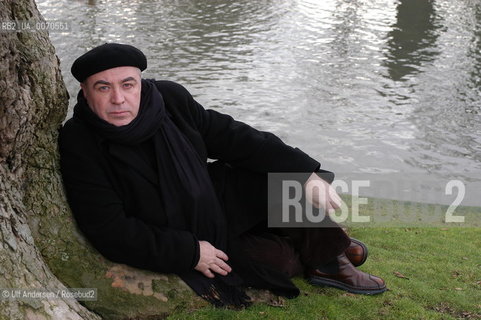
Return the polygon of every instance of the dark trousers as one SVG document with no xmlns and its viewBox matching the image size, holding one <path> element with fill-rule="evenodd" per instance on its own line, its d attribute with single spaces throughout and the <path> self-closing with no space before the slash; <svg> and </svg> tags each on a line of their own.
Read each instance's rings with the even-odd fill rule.
<svg viewBox="0 0 481 320">
<path fill-rule="evenodd" d="M 256 261 L 272 267 L 292 277 L 301 274 L 307 269 L 316 268 L 331 261 L 345 250 L 350 245 L 350 239 L 343 230 L 328 217 L 315 228 L 268 228 L 267 223 L 268 200 L 267 195 L 267 174 L 237 168 L 233 168 L 220 162 L 209 164 L 209 171 L 226 216 L 229 237 L 238 239 L 246 255 Z"/>
</svg>

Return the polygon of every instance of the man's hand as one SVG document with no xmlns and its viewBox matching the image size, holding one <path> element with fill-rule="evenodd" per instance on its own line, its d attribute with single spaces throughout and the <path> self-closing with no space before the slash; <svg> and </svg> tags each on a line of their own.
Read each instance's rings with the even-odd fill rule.
<svg viewBox="0 0 481 320">
<path fill-rule="evenodd" d="M 331 185 L 321 178 L 315 173 L 312 173 L 307 181 L 304 186 L 306 194 L 307 199 L 314 207 L 322 209 L 328 213 L 333 213 L 334 210 L 340 208 L 342 201 L 341 199 L 335 190 Z"/>
<path fill-rule="evenodd" d="M 228 256 L 222 251 L 217 249 L 208 242 L 206 241 L 199 241 L 200 253 L 200 258 L 195 270 L 202 272 L 206 277 L 210 278 L 214 278 L 214 272 L 225 276 L 233 269 L 224 261 L 228 261 Z"/>
</svg>

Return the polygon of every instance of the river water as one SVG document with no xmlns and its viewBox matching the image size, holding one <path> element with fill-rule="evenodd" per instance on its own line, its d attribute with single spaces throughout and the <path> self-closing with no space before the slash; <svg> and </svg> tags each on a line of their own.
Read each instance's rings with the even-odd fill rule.
<svg viewBox="0 0 481 320">
<path fill-rule="evenodd" d="M 415 183 L 408 198 L 418 195 L 417 200 L 451 204 L 452 198 L 444 198 L 446 186 L 451 179 L 460 180 L 466 189 L 462 204 L 481 206 L 481 1 L 465 0 L 318 0 L 237 0 L 129 0 L 37 0 L 37 6 L 47 21 L 66 21 L 72 26 L 69 32 L 49 32 L 61 62 L 62 69 L 71 97 L 76 97 L 78 85 L 69 72 L 73 60 L 88 49 L 105 42 L 129 43 L 142 49 L 150 64 L 143 77 L 177 81 L 185 86 L 203 106 L 227 113 L 260 129 L 273 132 L 289 144 L 297 146 L 321 162 L 324 168 L 337 172 L 339 177 L 355 176 L 362 177 L 378 176 L 395 184 L 403 178 Z M 383 197 L 400 198 L 407 186 L 399 183 L 400 188 L 392 188 Z M 424 199 L 423 192 L 432 193 Z"/>
</svg>

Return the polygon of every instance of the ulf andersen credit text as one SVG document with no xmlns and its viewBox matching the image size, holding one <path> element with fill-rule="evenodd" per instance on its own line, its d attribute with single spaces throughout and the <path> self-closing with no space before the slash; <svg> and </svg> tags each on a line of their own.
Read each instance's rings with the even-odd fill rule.
<svg viewBox="0 0 481 320">
<path fill-rule="evenodd" d="M 40 288 L 32 289 L 4 288 L 0 290 L 0 300 L 21 300 L 38 299 L 42 300 L 49 299 L 47 300 L 56 299 L 63 299 L 88 300 L 92 301 L 97 300 L 97 288 L 75 288 L 53 289 L 44 289 Z"/>
</svg>

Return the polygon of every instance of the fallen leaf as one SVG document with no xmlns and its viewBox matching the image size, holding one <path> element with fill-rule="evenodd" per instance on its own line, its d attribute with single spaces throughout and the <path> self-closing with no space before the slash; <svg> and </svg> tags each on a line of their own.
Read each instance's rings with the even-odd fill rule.
<svg viewBox="0 0 481 320">
<path fill-rule="evenodd" d="M 468 257 L 464 257 L 461 259 L 465 260 L 469 260 L 469 258 Z"/>
<path fill-rule="evenodd" d="M 439 230 L 443 231 L 447 231 L 450 229 L 446 228 L 442 228 Z"/>
<path fill-rule="evenodd" d="M 343 296 L 356 297 L 357 297 L 357 295 L 352 293 L 351 293 L 347 292 L 349 293 L 344 293 Z"/>
<path fill-rule="evenodd" d="M 285 299 L 281 297 L 276 297 L 275 299 L 271 299 L 267 304 L 274 307 L 284 307 L 285 305 Z"/>
<path fill-rule="evenodd" d="M 464 289 L 462 288 L 456 287 L 458 288 L 453 288 L 458 291 L 462 291 Z"/>
<path fill-rule="evenodd" d="M 409 280 L 410 279 L 399 272 L 395 271 L 394 274 L 396 277 L 405 279 Z"/>
</svg>

